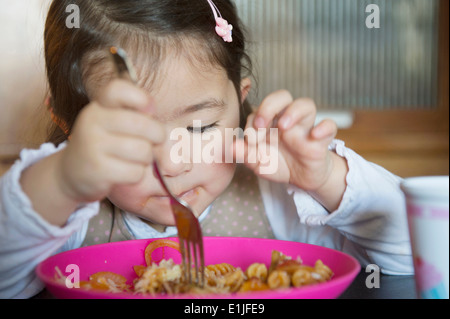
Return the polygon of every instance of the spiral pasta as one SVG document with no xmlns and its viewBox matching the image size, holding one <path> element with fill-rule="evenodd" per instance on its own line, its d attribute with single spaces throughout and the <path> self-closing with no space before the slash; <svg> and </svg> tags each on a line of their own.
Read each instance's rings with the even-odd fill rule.
<svg viewBox="0 0 450 319">
<path fill-rule="evenodd" d="M 136 264 L 133 268 L 137 276 L 132 285 L 127 285 L 125 277 L 114 273 L 106 272 L 101 272 L 91 275 L 90 280 L 81 284 L 83 289 L 100 289 L 112 292 L 131 292 L 139 294 L 170 294 L 191 293 L 195 294 L 208 293 L 242 293 L 258 291 L 281 289 L 292 287 L 302 287 L 307 285 L 316 284 L 330 280 L 333 275 L 332 270 L 320 260 L 316 261 L 314 266 L 304 265 L 300 258 L 293 259 L 276 250 L 272 252 L 270 265 L 256 262 L 248 266 L 245 271 L 228 263 L 224 263 L 208 265 L 204 271 L 206 281 L 204 287 L 200 287 L 189 284 L 184 276 L 183 266 L 174 263 L 171 259 L 167 260 L 163 259 L 159 263 L 155 263 L 151 257 L 153 251 L 158 248 L 165 247 L 178 248 L 177 243 L 169 243 L 165 240 L 151 242 L 144 253 L 147 266 Z"/>
<path fill-rule="evenodd" d="M 302 267 L 293 273 L 293 274 L 291 278 L 292 285 L 295 287 L 299 287 L 315 283 L 315 280 L 312 275 L 313 271 L 313 267 Z"/>
<path fill-rule="evenodd" d="M 163 260 L 158 264 L 153 264 L 147 268 L 134 284 L 135 292 L 140 293 L 148 293 L 152 294 L 165 293 L 178 293 L 182 290 L 179 286 L 182 281 L 182 269 L 180 265 L 175 265 L 172 260 Z"/>
<path fill-rule="evenodd" d="M 264 264 L 255 263 L 249 266 L 246 273 L 249 279 L 244 283 L 241 292 L 258 291 L 265 285 L 270 289 L 281 289 L 291 287 L 300 287 L 327 281 L 331 279 L 333 275 L 333 273 L 329 267 L 324 264 L 321 260 L 317 260 L 314 267 L 304 265 L 302 261 L 299 257 L 294 260 L 291 258 L 278 251 L 272 251 L 271 262 L 267 275 L 267 282 L 258 274 L 264 273 L 262 265 Z"/>
<path fill-rule="evenodd" d="M 333 273 L 329 267 L 324 264 L 323 263 L 321 260 L 317 260 L 315 264 L 314 273 L 318 275 L 321 278 L 318 278 L 319 283 L 320 282 L 324 282 L 330 280 L 333 275 Z"/>
<path fill-rule="evenodd" d="M 228 289 L 229 289 L 230 292 L 234 292 L 238 291 L 244 282 L 246 278 L 242 270 L 238 268 L 234 271 L 226 274 L 224 277 L 224 287 Z"/>
<path fill-rule="evenodd" d="M 275 290 L 275 289 L 288 288 L 290 285 L 290 279 L 289 275 L 286 271 L 280 270 L 274 270 L 269 276 L 267 282 L 268 285 L 270 289 Z"/>
<path fill-rule="evenodd" d="M 216 264 L 207 266 L 205 270 L 205 277 L 207 281 L 207 285 L 223 290 L 231 292 L 237 291 L 240 287 L 246 278 L 244 274 L 240 268 L 236 268 L 230 264 L 226 263 Z"/>
<path fill-rule="evenodd" d="M 228 263 L 222 263 L 220 264 L 216 264 L 207 266 L 206 269 L 206 274 L 208 274 L 212 276 L 222 276 L 232 272 L 236 271 L 236 268 L 230 264 Z"/>
<path fill-rule="evenodd" d="M 254 278 L 254 277 L 264 282 L 267 278 L 268 272 L 266 265 L 261 263 L 253 263 L 247 268 L 246 273 L 247 277 L 250 278 Z"/>
</svg>

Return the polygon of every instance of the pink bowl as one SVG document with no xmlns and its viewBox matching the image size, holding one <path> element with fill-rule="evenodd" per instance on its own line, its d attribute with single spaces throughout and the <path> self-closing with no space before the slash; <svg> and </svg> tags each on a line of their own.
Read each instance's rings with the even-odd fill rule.
<svg viewBox="0 0 450 319">
<path fill-rule="evenodd" d="M 265 299 L 336 298 L 349 286 L 361 269 L 360 265 L 353 257 L 338 251 L 319 246 L 295 242 L 265 239 L 226 237 L 204 237 L 205 264 L 229 263 L 244 270 L 251 264 L 255 262 L 262 262 L 269 266 L 272 250 L 276 250 L 294 258 L 300 256 L 304 264 L 313 265 L 317 259 L 321 259 L 335 274 L 329 282 L 298 288 L 292 288 L 284 290 L 220 295 L 138 295 L 130 293 L 112 293 L 74 288 L 69 288 L 62 282 L 55 280 L 55 267 L 59 268 L 64 275 L 68 276 L 75 273 L 68 265 L 78 265 L 80 280 L 87 280 L 91 274 L 101 271 L 111 271 L 125 276 L 130 284 L 136 276 L 133 269 L 133 265 L 145 265 L 144 251 L 147 245 L 155 239 L 137 240 L 104 244 L 81 248 L 61 253 L 50 257 L 38 265 L 36 270 L 38 276 L 45 284 L 48 290 L 57 298 L 151 298 L 183 298 L 196 299 L 203 298 L 210 299 L 217 298 L 238 299 L 242 298 L 255 299 Z M 173 258 L 178 264 L 181 260 L 179 252 L 168 247 L 165 251 L 165 259 Z M 158 259 L 158 251 L 154 251 L 153 258 Z"/>
</svg>

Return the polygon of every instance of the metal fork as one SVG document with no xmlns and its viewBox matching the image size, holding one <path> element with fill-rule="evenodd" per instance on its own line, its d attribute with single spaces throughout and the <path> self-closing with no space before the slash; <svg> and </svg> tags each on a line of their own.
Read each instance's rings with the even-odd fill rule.
<svg viewBox="0 0 450 319">
<path fill-rule="evenodd" d="M 183 200 L 174 195 L 168 188 L 164 181 L 158 168 L 157 162 L 155 160 L 154 165 L 155 173 L 164 189 L 168 193 L 173 214 L 174 214 L 175 218 L 183 264 L 184 274 L 190 284 L 193 284 L 190 268 L 194 265 L 194 273 L 196 278 L 195 283 L 201 287 L 204 287 L 204 255 L 202 231 L 198 221 L 189 205 Z M 191 256 L 193 257 L 194 261 L 192 264 Z"/>
<path fill-rule="evenodd" d="M 182 262 L 185 280 L 190 284 L 196 284 L 203 288 L 205 282 L 204 273 L 204 259 L 203 238 L 201 228 L 198 221 L 189 205 L 183 200 L 172 193 L 167 186 L 161 174 L 156 159 L 153 163 L 154 172 L 160 183 L 169 196 L 171 208 L 175 218 L 179 241 L 180 248 L 182 256 Z M 137 82 L 137 77 L 133 67 L 129 61 L 124 50 L 120 48 L 111 47 L 110 52 L 119 77 L 128 79 L 136 84 Z M 194 282 L 191 270 L 192 266 L 194 266 L 195 281 Z"/>
</svg>

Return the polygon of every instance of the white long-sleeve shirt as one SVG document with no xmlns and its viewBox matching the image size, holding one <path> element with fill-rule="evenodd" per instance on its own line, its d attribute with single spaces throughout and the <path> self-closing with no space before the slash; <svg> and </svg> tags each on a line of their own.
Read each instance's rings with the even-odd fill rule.
<svg viewBox="0 0 450 319">
<path fill-rule="evenodd" d="M 404 197 L 399 186 L 401 179 L 375 164 L 368 162 L 347 147 L 340 141 L 334 141 L 329 148 L 347 160 L 349 171 L 347 177 L 347 188 L 338 209 L 330 213 L 309 195 L 296 187 L 273 183 L 263 179 L 258 179 L 268 219 L 276 238 L 319 245 L 343 251 L 355 257 L 362 265 L 375 264 L 386 274 L 412 274 L 413 270 Z M 43 144 L 39 150 L 22 150 L 20 158 L 0 180 L 0 298 L 28 298 L 38 293 L 43 287 L 42 282 L 36 277 L 35 268 L 42 261 L 55 253 L 80 247 L 86 235 L 89 219 L 98 213 L 100 203 L 96 202 L 81 206 L 73 213 L 64 227 L 59 227 L 49 224 L 34 210 L 32 204 L 20 186 L 20 176 L 25 169 L 34 163 L 64 148 L 64 143 L 57 148 L 52 144 Z M 126 214 L 125 221 L 130 231 L 137 239 L 145 238 L 168 237 L 176 235 L 176 228 L 168 227 L 164 233 L 159 233 L 132 214 Z M 200 218 L 204 218 L 208 213 L 208 208 Z"/>
</svg>

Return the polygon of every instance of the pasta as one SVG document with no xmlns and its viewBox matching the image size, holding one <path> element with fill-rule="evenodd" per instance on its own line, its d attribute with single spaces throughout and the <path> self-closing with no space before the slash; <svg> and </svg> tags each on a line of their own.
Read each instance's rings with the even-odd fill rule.
<svg viewBox="0 0 450 319">
<path fill-rule="evenodd" d="M 156 263 L 152 258 L 152 254 L 156 249 L 168 247 L 179 250 L 178 243 L 164 239 L 154 241 L 147 246 L 144 253 L 145 260 L 147 265 L 138 265 L 132 266 L 137 276 L 129 286 L 125 277 L 111 272 L 99 272 L 90 276 L 89 281 L 80 282 L 80 286 L 85 289 L 94 289 L 112 292 L 131 292 L 137 294 L 173 294 L 192 293 L 197 294 L 208 293 L 242 293 L 267 290 L 284 289 L 291 287 L 300 287 L 320 283 L 330 280 L 333 275 L 332 270 L 320 260 L 316 261 L 314 267 L 305 265 L 299 257 L 295 260 L 276 250 L 272 252 L 269 268 L 263 263 L 252 263 L 245 271 L 228 263 L 213 264 L 205 267 L 205 283 L 204 288 L 188 284 L 184 277 L 184 272 L 182 266 L 174 263 L 173 259 L 165 260 L 163 252 L 163 259 Z"/>
<path fill-rule="evenodd" d="M 246 273 L 247 277 L 250 278 L 256 278 L 261 281 L 263 282 L 267 279 L 268 271 L 266 265 L 261 263 L 253 263 L 247 268 Z"/>
<path fill-rule="evenodd" d="M 290 285 L 290 278 L 287 272 L 282 270 L 274 270 L 269 276 L 267 282 L 270 289 L 275 290 L 275 289 L 288 288 Z"/>
<path fill-rule="evenodd" d="M 149 294 L 167 293 L 172 294 L 185 292 L 181 286 L 182 280 L 182 270 L 180 265 L 176 265 L 172 260 L 163 260 L 158 264 L 153 264 L 149 266 L 134 284 L 135 292 L 138 293 L 151 293 Z"/>
<path fill-rule="evenodd" d="M 211 265 L 207 266 L 205 270 L 205 277 L 208 285 L 212 287 L 216 287 L 216 289 L 225 292 L 234 292 L 238 290 L 243 283 L 246 277 L 240 268 L 236 268 L 230 264 L 226 263 Z"/>
<path fill-rule="evenodd" d="M 224 263 L 220 264 L 210 265 L 206 267 L 206 276 L 210 275 L 211 276 L 223 276 L 229 273 L 236 271 L 236 268 L 230 264 L 226 263 Z"/>
</svg>

